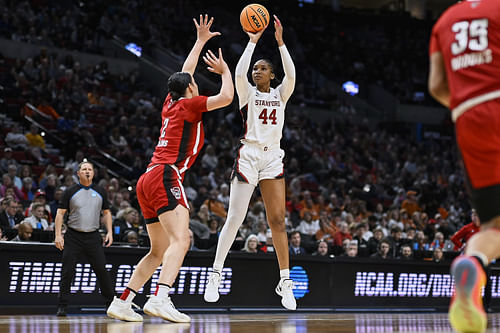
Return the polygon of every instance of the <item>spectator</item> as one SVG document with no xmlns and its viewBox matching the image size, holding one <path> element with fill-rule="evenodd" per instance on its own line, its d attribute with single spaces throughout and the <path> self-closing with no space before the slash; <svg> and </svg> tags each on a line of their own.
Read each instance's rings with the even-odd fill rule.
<svg viewBox="0 0 500 333">
<path fill-rule="evenodd" d="M 342 221 L 343 222 L 338 223 L 338 231 L 335 233 L 334 238 L 334 245 L 337 246 L 341 246 L 343 245 L 343 241 L 346 239 L 352 240 L 352 237 L 350 233 L 348 228 L 348 224 L 346 222 Z"/>
<path fill-rule="evenodd" d="M 12 148 L 8 147 L 4 148 L 4 154 L 2 158 L 0 160 L 0 172 L 3 174 L 7 172 L 8 172 L 8 166 L 12 164 L 16 166 L 17 169 L 18 165 L 18 162 L 13 157 Z"/>
<path fill-rule="evenodd" d="M 266 235 L 266 241 L 263 247 L 262 245 L 260 248 L 263 252 L 268 253 L 275 252 L 272 236 L 272 231 L 269 229 L 268 228 Z"/>
<path fill-rule="evenodd" d="M 119 129 L 120 128 L 116 127 L 112 129 L 111 134 L 109 137 L 109 140 L 114 147 L 122 149 L 128 146 L 128 144 L 125 138 L 121 135 L 120 134 Z"/>
<path fill-rule="evenodd" d="M 301 236 L 299 232 L 297 231 L 293 231 L 290 235 L 290 246 L 289 251 L 290 255 L 301 255 L 306 254 L 305 248 L 301 247 Z"/>
<path fill-rule="evenodd" d="M 402 231 L 398 226 L 394 226 L 391 230 L 391 236 L 387 237 L 386 239 L 390 242 L 391 250 L 391 257 L 396 257 L 400 252 L 401 245 L 406 243 L 406 240 L 402 239 Z"/>
<path fill-rule="evenodd" d="M 266 220 L 264 218 L 260 218 L 256 225 L 257 225 L 257 236 L 260 243 L 265 243 L 267 239 L 267 235 L 268 227 Z"/>
<path fill-rule="evenodd" d="M 471 213 L 471 220 L 473 221 L 465 225 L 450 238 L 454 245 L 454 251 L 461 251 L 464 247 L 469 238 L 480 230 L 480 220 L 474 208 Z"/>
<path fill-rule="evenodd" d="M 37 203 L 41 204 L 44 208 L 44 215 L 49 223 L 52 222 L 52 217 L 50 207 L 47 203 L 46 193 L 42 190 L 38 189 L 36 192 L 33 200 L 29 207 L 26 210 L 24 216 L 28 217 L 32 215 L 33 204 Z"/>
<path fill-rule="evenodd" d="M 390 243 L 388 240 L 384 239 L 382 240 L 381 240 L 378 246 L 377 252 L 371 255 L 370 257 L 376 259 L 387 259 L 391 258 L 390 251 Z"/>
<path fill-rule="evenodd" d="M 30 223 L 33 229 L 46 230 L 52 230 L 54 226 L 50 225 L 49 225 L 48 221 L 44 218 L 45 212 L 45 208 L 43 204 L 39 203 L 34 203 L 32 207 L 32 215 L 24 220 L 26 222 Z"/>
<path fill-rule="evenodd" d="M 220 231 L 219 218 L 216 216 L 211 216 L 211 217 L 208 224 L 209 230 L 209 243 L 208 247 L 210 248 L 216 245 L 219 237 Z"/>
<path fill-rule="evenodd" d="M 129 230 L 125 231 L 123 236 L 122 241 L 128 244 L 137 246 L 138 244 L 138 234 L 136 231 L 132 230 Z"/>
<path fill-rule="evenodd" d="M 15 195 L 16 200 L 20 201 L 24 199 L 24 194 L 13 184 L 11 176 L 8 174 L 3 174 L 2 179 L 2 185 L 0 188 L 0 197 L 5 197 L 7 194 L 7 190 L 10 189 L 12 190 L 14 197 Z"/>
<path fill-rule="evenodd" d="M 18 203 L 14 200 L 10 198 L 2 200 L 2 204 L 5 204 L 5 208 L 0 214 L 0 228 L 4 231 L 4 235 L 8 236 L 8 230 L 18 229 L 19 223 L 23 221 L 24 217 L 21 213 L 17 211 Z"/>
<path fill-rule="evenodd" d="M 56 215 L 59 203 L 60 200 L 62 196 L 63 191 L 60 187 L 55 190 L 53 200 L 50 201 L 49 204 L 51 215 L 52 216 L 54 217 Z"/>
<path fill-rule="evenodd" d="M 229 192 L 229 186 L 225 183 L 223 183 L 220 187 L 220 192 L 217 197 L 217 200 L 223 204 L 224 206 L 224 210 L 225 208 L 226 212 L 229 206 L 229 197 L 230 199 Z"/>
<path fill-rule="evenodd" d="M 30 127 L 30 132 L 29 132 L 25 135 L 29 145 L 29 150 L 32 155 L 33 156 L 40 162 L 45 162 L 45 161 L 42 156 L 42 154 L 46 148 L 45 141 L 42 136 L 38 133 L 39 129 L 37 125 L 33 124 Z"/>
<path fill-rule="evenodd" d="M 315 252 L 311 255 L 320 256 L 325 256 L 325 257 L 329 255 L 329 250 L 328 243 L 324 240 L 319 240 L 317 243 L 317 247 Z"/>
<path fill-rule="evenodd" d="M 410 246 L 411 245 L 406 244 L 401 246 L 400 257 L 399 255 L 398 259 L 405 260 L 413 260 L 413 252 Z"/>
<path fill-rule="evenodd" d="M 436 247 L 433 252 L 432 261 L 438 263 L 443 261 L 444 260 L 443 251 L 441 248 L 437 247 Z"/>
<path fill-rule="evenodd" d="M 261 252 L 258 247 L 258 239 L 256 235 L 252 234 L 246 238 L 244 246 L 242 249 L 243 252 L 252 253 L 257 253 Z"/>
<path fill-rule="evenodd" d="M 18 168 L 14 165 L 9 165 L 8 168 L 8 174 L 10 177 L 14 185 L 15 186 L 20 190 L 21 190 L 23 186 L 21 178 L 17 176 L 17 172 Z"/>
<path fill-rule="evenodd" d="M 11 131 L 9 132 L 5 138 L 5 141 L 8 146 L 15 150 L 19 150 L 23 151 L 27 150 L 28 146 L 29 146 L 29 142 L 27 138 L 24 134 L 22 134 L 19 126 L 16 122 L 12 127 Z"/>
<path fill-rule="evenodd" d="M 115 234 L 122 235 L 118 238 L 123 238 L 126 231 L 131 230 L 138 230 L 139 224 L 139 217 L 138 212 L 135 208 L 127 207 L 122 211 L 117 214 L 117 217 L 113 223 L 114 229 L 113 229 Z"/>
<path fill-rule="evenodd" d="M 23 179 L 23 185 L 21 191 L 23 194 L 23 201 L 29 202 L 33 200 L 36 192 L 34 188 L 33 187 L 33 179 L 30 177 L 26 177 L 24 178 Z"/>
<path fill-rule="evenodd" d="M 415 238 L 412 244 L 412 248 L 415 250 L 419 250 L 422 251 L 427 250 L 428 246 L 429 246 L 426 241 L 426 237 L 423 231 L 417 231 L 415 237 Z"/>
<path fill-rule="evenodd" d="M 368 242 L 368 250 L 370 255 L 371 255 L 377 252 L 379 244 L 382 239 L 384 235 L 383 234 L 382 228 L 378 227 L 373 232 L 373 237 L 370 238 Z"/>
<path fill-rule="evenodd" d="M 19 224 L 18 230 L 18 234 L 15 238 L 11 239 L 11 241 L 16 242 L 21 242 L 30 241 L 32 236 L 33 230 L 33 229 L 30 223 L 26 221 L 24 221 Z"/>
<path fill-rule="evenodd" d="M 430 244 L 430 248 L 432 249 L 439 248 L 442 250 L 444 247 L 445 242 L 443 233 L 439 232 L 436 232 L 435 235 L 434 241 Z"/>
<path fill-rule="evenodd" d="M 323 240 L 327 242 L 328 243 L 333 244 L 333 238 L 337 230 L 335 226 L 333 224 L 328 218 L 326 211 L 322 211 L 321 210 L 319 223 L 320 229 L 317 231 L 315 236 L 316 240 Z"/>
<path fill-rule="evenodd" d="M 191 251 L 199 251 L 199 248 L 195 246 L 194 234 L 192 230 L 190 229 L 189 228 L 190 242 L 190 246 L 188 250 Z"/>
<path fill-rule="evenodd" d="M 357 255 L 359 252 L 359 256 L 363 257 L 367 257 L 369 254 L 368 243 L 369 242 L 365 240 L 364 235 L 366 232 L 367 228 L 366 224 L 362 223 L 358 223 L 355 227 L 355 234 L 352 239 L 356 241 L 357 241 Z"/>
<path fill-rule="evenodd" d="M 313 240 L 313 238 L 320 229 L 319 220 L 312 220 L 312 213 L 308 211 L 307 210 L 304 214 L 304 218 L 296 229 L 298 231 L 301 233 L 301 237 L 303 237 L 304 242 L 309 242 Z"/>
<path fill-rule="evenodd" d="M 408 216 L 412 216 L 414 212 L 420 212 L 421 210 L 420 206 L 418 205 L 417 196 L 417 192 L 413 191 L 408 191 L 407 194 L 407 198 L 402 202 L 401 209 L 405 209 L 406 213 L 407 212 Z"/>
<path fill-rule="evenodd" d="M 217 167 L 218 163 L 218 158 L 215 153 L 215 150 L 213 146 L 209 144 L 209 145 L 206 146 L 205 152 L 203 156 L 201 161 L 202 165 L 203 168 L 209 171 L 212 171 Z"/>
<path fill-rule="evenodd" d="M 356 240 L 353 240 L 349 241 L 348 245 L 347 245 L 345 253 L 340 256 L 352 258 L 358 257 L 358 243 Z"/>
</svg>

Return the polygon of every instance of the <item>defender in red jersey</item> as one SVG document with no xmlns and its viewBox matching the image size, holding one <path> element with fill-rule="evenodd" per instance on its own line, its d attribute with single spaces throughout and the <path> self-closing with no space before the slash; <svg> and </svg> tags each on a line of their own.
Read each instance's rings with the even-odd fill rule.
<svg viewBox="0 0 500 333">
<path fill-rule="evenodd" d="M 189 227 L 189 208 L 182 183 L 185 171 L 193 164 L 202 147 L 204 138 L 202 119 L 202 113 L 226 106 L 232 102 L 234 89 L 230 71 L 222 56 L 220 48 L 217 56 L 209 50 L 203 58 L 209 71 L 221 75 L 222 85 L 219 93 L 213 97 L 199 96 L 198 88 L 193 76 L 202 48 L 208 40 L 221 33 L 209 31 L 214 19 L 200 14 L 199 23 L 193 18 L 197 31 L 197 39 L 182 68 L 182 72 L 174 73 L 168 80 L 168 93 L 162 109 L 162 121 L 159 138 L 150 164 L 137 183 L 137 197 L 146 222 L 151 245 L 150 251 L 138 264 L 125 290 L 120 298 L 115 298 L 107 311 L 108 316 L 125 321 L 143 321 L 142 316 L 132 310 L 132 301 L 136 294 L 162 263 L 162 267 L 155 295 L 151 296 L 142 309 L 147 314 L 160 317 L 173 322 L 190 322 L 190 317 L 175 308 L 168 294 L 181 266 L 190 244 Z"/>
<path fill-rule="evenodd" d="M 481 220 L 480 231 L 471 237 L 466 245 L 465 254 L 454 261 L 451 272 L 455 282 L 455 293 L 450 305 L 449 318 L 452 325 L 458 332 L 483 332 L 487 326 L 487 318 L 482 305 L 481 292 L 486 280 L 485 267 L 500 254 L 500 178 L 500 2 L 496 0 L 469 0 L 453 5 L 440 17 L 433 29 L 430 44 L 430 60 L 429 91 L 436 100 L 451 109 L 456 131 L 457 141 L 463 160 L 468 181 L 472 204 Z"/>
</svg>

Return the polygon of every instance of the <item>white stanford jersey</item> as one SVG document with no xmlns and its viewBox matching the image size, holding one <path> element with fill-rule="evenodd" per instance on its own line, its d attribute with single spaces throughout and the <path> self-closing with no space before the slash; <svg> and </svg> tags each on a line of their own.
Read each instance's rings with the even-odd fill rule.
<svg viewBox="0 0 500 333">
<path fill-rule="evenodd" d="M 282 83 L 276 88 L 271 88 L 269 93 L 259 92 L 257 88 L 249 83 L 247 76 L 252 55 L 255 47 L 254 43 L 249 42 L 238 63 L 235 73 L 235 78 L 236 88 L 239 99 L 239 105 L 244 123 L 244 133 L 242 137 L 242 143 L 252 143 L 266 146 L 279 145 L 282 136 L 285 114 L 285 106 L 294 89 L 295 81 L 295 68 L 287 49 L 285 45 L 279 47 L 283 64 L 285 75 Z"/>
</svg>

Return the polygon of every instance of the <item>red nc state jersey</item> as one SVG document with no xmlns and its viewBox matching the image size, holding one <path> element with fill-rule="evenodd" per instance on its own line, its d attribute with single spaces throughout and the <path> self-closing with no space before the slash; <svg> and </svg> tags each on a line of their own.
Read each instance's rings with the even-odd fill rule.
<svg viewBox="0 0 500 333">
<path fill-rule="evenodd" d="M 500 0 L 469 0 L 454 5 L 444 12 L 433 28 L 430 44 L 430 53 L 441 52 L 444 60 L 451 96 L 450 109 L 463 108 L 489 100 L 500 97 Z"/>
<path fill-rule="evenodd" d="M 172 164 L 176 166 L 181 174 L 191 167 L 200 151 L 204 142 L 204 134 L 202 120 L 202 113 L 207 111 L 207 96 L 199 96 L 191 98 L 182 98 L 177 101 L 173 101 L 169 93 L 163 105 L 162 112 L 162 125 L 159 138 L 150 165 L 159 164 Z"/>
</svg>

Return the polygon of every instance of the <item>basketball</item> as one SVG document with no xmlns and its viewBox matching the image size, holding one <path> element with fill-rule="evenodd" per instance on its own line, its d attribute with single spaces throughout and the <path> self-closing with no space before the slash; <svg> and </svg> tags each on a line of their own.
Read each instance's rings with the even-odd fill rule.
<svg viewBox="0 0 500 333">
<path fill-rule="evenodd" d="M 260 31 L 266 27 L 269 22 L 269 14 L 267 9 L 263 6 L 259 4 L 248 4 L 242 11 L 240 15 L 240 22 L 244 30 L 250 32 L 254 33 Z"/>
</svg>

